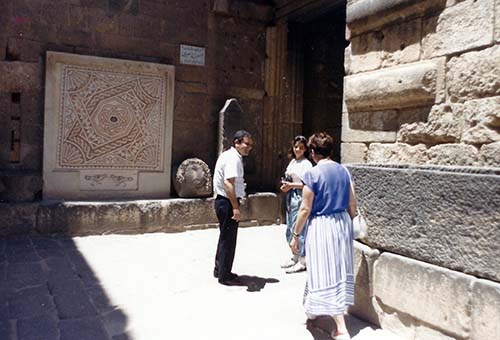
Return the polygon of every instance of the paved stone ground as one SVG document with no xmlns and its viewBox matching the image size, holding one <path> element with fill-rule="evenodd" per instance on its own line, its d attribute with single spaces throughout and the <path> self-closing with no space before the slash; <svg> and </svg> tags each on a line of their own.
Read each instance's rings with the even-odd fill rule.
<svg viewBox="0 0 500 340">
<path fill-rule="evenodd" d="M 289 250 L 284 240 L 284 226 L 240 228 L 234 271 L 242 276 L 247 286 L 229 287 L 219 285 L 212 276 L 213 260 L 218 234 L 216 229 L 192 231 L 175 234 L 113 235 L 70 238 L 64 237 L 25 237 L 0 240 L 0 340 L 127 340 L 199 339 L 214 340 L 261 340 L 282 339 L 293 340 L 306 339 L 327 340 L 334 323 L 327 317 L 306 323 L 301 304 L 305 273 L 287 274 L 278 266 L 288 256 Z M 354 340 L 389 340 L 398 338 L 349 316 L 348 325 Z"/>
</svg>

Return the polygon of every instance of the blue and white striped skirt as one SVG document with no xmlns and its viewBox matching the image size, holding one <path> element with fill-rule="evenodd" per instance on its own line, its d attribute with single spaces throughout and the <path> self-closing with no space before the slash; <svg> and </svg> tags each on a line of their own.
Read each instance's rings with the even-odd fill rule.
<svg viewBox="0 0 500 340">
<path fill-rule="evenodd" d="M 334 315 L 343 314 L 348 306 L 354 304 L 354 258 L 352 221 L 347 211 L 326 216 L 312 216 L 309 221 L 306 244 L 307 279 L 303 302 L 306 313 L 310 315 Z"/>
</svg>

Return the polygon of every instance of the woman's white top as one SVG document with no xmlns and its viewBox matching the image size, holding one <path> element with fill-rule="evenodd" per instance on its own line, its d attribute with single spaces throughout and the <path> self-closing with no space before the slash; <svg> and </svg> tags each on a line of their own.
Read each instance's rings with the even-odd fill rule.
<svg viewBox="0 0 500 340">
<path fill-rule="evenodd" d="M 313 167 L 311 162 L 307 159 L 305 158 L 300 159 L 302 160 L 292 159 L 286 168 L 285 175 L 290 176 L 293 180 L 293 182 L 301 182 L 303 174 L 308 170 L 312 168 Z"/>
</svg>

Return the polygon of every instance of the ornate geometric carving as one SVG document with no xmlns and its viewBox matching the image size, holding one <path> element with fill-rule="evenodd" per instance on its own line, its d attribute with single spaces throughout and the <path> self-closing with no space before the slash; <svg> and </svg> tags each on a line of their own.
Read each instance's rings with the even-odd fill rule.
<svg viewBox="0 0 500 340">
<path fill-rule="evenodd" d="M 154 171 L 163 171 L 163 150 L 164 130 L 165 93 L 166 85 L 163 77 L 145 73 L 133 72 L 124 72 L 74 65 L 65 65 L 61 70 L 61 94 L 59 106 L 59 130 L 57 144 L 57 168 L 64 169 L 132 169 Z"/>
</svg>

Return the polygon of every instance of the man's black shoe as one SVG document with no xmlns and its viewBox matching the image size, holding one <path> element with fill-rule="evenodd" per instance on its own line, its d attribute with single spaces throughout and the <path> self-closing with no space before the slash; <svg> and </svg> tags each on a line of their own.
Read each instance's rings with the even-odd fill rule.
<svg viewBox="0 0 500 340">
<path fill-rule="evenodd" d="M 223 285 L 230 286 L 241 286 L 246 285 L 242 282 L 241 282 L 237 275 L 235 275 L 237 276 L 231 279 L 221 279 L 219 278 L 218 282 Z"/>
<path fill-rule="evenodd" d="M 238 275 L 233 273 L 229 273 L 227 278 L 230 280 L 232 280 L 238 277 Z M 218 271 L 219 270 L 215 269 L 214 268 L 213 273 L 214 278 L 218 278 Z"/>
</svg>

